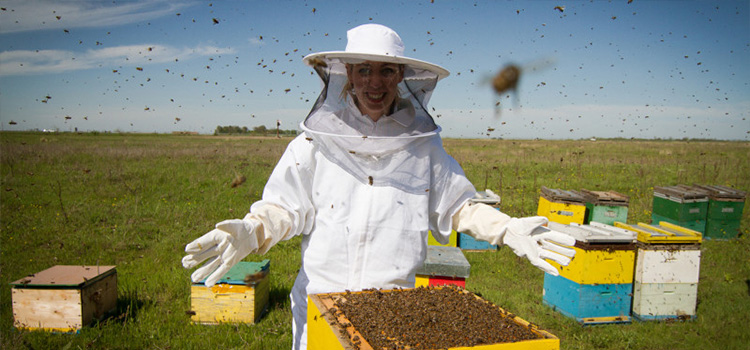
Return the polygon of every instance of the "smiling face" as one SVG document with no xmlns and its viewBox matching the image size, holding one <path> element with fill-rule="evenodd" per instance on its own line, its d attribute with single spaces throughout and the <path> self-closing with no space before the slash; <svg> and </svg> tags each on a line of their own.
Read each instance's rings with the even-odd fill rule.
<svg viewBox="0 0 750 350">
<path fill-rule="evenodd" d="M 354 90 L 355 100 L 357 106 L 362 114 L 367 115 L 375 122 L 381 117 L 389 112 L 398 94 L 398 85 L 403 79 L 403 69 L 401 65 L 393 63 L 366 61 L 362 63 L 347 65 L 347 70 L 348 78 Z"/>
</svg>

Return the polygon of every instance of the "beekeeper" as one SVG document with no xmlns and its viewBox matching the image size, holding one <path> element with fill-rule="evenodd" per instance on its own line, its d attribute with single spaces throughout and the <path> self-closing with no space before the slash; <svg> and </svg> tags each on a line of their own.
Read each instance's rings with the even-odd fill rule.
<svg viewBox="0 0 750 350">
<path fill-rule="evenodd" d="M 302 264 L 291 293 L 295 349 L 306 349 L 307 294 L 361 290 L 367 288 L 414 287 L 416 271 L 426 258 L 428 231 L 438 242 L 447 243 L 452 229 L 469 234 L 478 239 L 509 246 L 517 255 L 527 257 L 532 264 L 553 275 L 559 274 L 546 258 L 566 266 L 575 251 L 560 245 L 572 245 L 576 242 L 568 236 L 539 228 L 548 221 L 544 217 L 512 218 L 486 205 L 469 203 L 476 191 L 457 162 L 444 150 L 437 126 L 427 110 L 427 104 L 438 81 L 450 73 L 437 65 L 404 56 L 404 45 L 396 32 L 382 25 L 367 24 L 348 30 L 346 51 L 321 52 L 306 56 L 303 61 L 317 72 L 324 84 L 323 91 L 301 126 L 303 133 L 290 142 L 267 182 L 260 201 L 253 203 L 245 218 L 222 221 L 211 231 L 187 245 L 183 267 L 192 268 L 207 261 L 190 276 L 194 282 L 205 280 L 205 286 L 212 286 L 234 265 L 249 254 L 264 254 L 277 242 L 301 235 Z"/>
</svg>

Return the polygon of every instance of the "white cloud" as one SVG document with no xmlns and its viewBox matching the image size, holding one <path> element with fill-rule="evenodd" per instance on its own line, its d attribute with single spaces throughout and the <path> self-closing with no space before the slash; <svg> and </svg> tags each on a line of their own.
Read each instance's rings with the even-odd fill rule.
<svg viewBox="0 0 750 350">
<path fill-rule="evenodd" d="M 99 1 L 63 1 L 41 0 L 10 0 L 2 2 L 2 7 L 6 9 L 0 13 L 0 20 L 3 24 L 0 28 L 0 34 L 39 30 L 68 29 L 84 27 L 114 26 L 155 19 L 167 15 L 172 15 L 187 7 L 192 6 L 192 2 L 179 2 L 163 0 L 153 1 L 139 1 L 119 3 L 114 3 Z"/>
<path fill-rule="evenodd" d="M 103 67 L 111 67 L 143 65 L 179 60 L 185 60 L 196 57 L 234 53 L 235 49 L 227 48 L 220 48 L 212 46 L 200 46 L 185 48 L 180 48 L 162 45 L 143 44 L 96 49 L 78 52 L 63 50 L 20 50 L 0 52 L 0 76 L 40 74 L 60 73 L 70 71 L 89 69 Z"/>
</svg>

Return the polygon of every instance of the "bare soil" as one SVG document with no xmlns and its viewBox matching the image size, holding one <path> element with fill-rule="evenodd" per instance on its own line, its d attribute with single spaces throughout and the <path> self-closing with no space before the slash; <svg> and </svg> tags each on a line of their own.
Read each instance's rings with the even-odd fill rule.
<svg viewBox="0 0 750 350">
<path fill-rule="evenodd" d="M 453 347 L 467 347 L 479 345 L 514 342 L 541 338 L 538 334 L 534 333 L 526 326 L 516 323 L 513 319 L 514 315 L 505 312 L 493 304 L 471 293 L 457 287 L 445 286 L 389 291 L 371 290 L 361 293 L 347 293 L 336 301 L 336 306 L 348 319 L 374 349 L 445 349 Z"/>
</svg>

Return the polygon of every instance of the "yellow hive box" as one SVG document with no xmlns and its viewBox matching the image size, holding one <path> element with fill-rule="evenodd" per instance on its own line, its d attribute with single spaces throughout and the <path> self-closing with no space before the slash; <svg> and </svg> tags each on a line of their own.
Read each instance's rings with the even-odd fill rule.
<svg viewBox="0 0 750 350">
<path fill-rule="evenodd" d="M 433 236 L 431 231 L 428 232 L 428 245 L 431 246 L 455 247 L 457 247 L 457 238 L 458 234 L 455 230 L 453 231 L 452 231 L 449 237 L 449 241 L 448 243 L 444 245 L 438 242 Z"/>
<path fill-rule="evenodd" d="M 634 265 L 636 252 L 635 239 L 635 232 L 625 230 L 601 223 L 593 222 L 589 225 L 580 225 L 576 224 L 564 225 L 552 222 L 547 226 L 550 229 L 567 234 L 576 239 L 576 245 L 572 248 L 577 252 L 568 266 L 562 266 L 552 260 L 548 261 L 560 271 L 560 275 L 574 282 L 581 284 L 627 284 L 633 282 Z"/>
<path fill-rule="evenodd" d="M 633 278 L 635 254 L 635 249 L 611 250 L 611 251 L 606 248 L 596 249 L 587 248 L 583 249 L 577 246 L 572 248 L 576 251 L 575 257 L 568 266 L 562 266 L 551 260 L 548 261 L 560 271 L 560 275 L 580 284 L 616 284 L 633 283 Z"/>
<path fill-rule="evenodd" d="M 12 283 L 12 297 L 14 326 L 21 329 L 53 331 L 58 332 L 77 332 L 83 327 L 115 310 L 117 302 L 117 274 L 114 266 L 80 266 L 58 265 L 35 274 L 23 278 Z"/>
<path fill-rule="evenodd" d="M 336 298 L 344 297 L 344 293 L 325 293 L 308 296 L 308 311 L 307 316 L 308 342 L 307 346 L 309 350 L 334 350 L 338 349 L 353 350 L 372 350 L 373 348 L 355 328 L 343 313 L 334 312 Z M 540 329 L 517 316 L 511 315 L 505 310 L 498 308 L 504 314 L 509 315 L 515 323 L 527 328 L 539 336 L 539 339 L 521 341 L 510 343 L 501 343 L 468 347 L 452 347 L 447 350 L 559 350 L 559 338 L 546 331 Z M 383 290 L 382 293 L 400 292 L 403 290 Z M 360 293 L 367 293 L 372 291 L 365 291 Z"/>
<path fill-rule="evenodd" d="M 244 323 L 251 324 L 258 321 L 268 304 L 270 280 L 269 276 L 270 264 L 269 259 L 261 262 L 240 262 L 236 265 L 220 280 L 214 286 L 207 288 L 204 283 L 194 283 L 191 287 L 191 320 L 196 323 L 207 324 L 232 323 Z"/>
<path fill-rule="evenodd" d="M 586 209 L 584 197 L 579 193 L 575 191 L 567 191 L 547 188 L 542 185 L 541 195 L 539 201 L 537 215 L 547 217 L 550 221 L 562 224 L 567 224 L 574 223 L 583 224 L 586 216 Z"/>
</svg>

